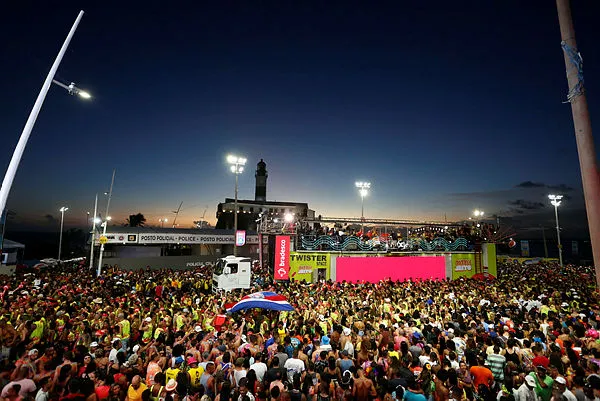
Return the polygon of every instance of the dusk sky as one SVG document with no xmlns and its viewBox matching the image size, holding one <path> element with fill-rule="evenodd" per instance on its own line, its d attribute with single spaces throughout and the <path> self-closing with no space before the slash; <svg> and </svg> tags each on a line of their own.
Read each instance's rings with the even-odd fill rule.
<svg viewBox="0 0 600 401">
<path fill-rule="evenodd" d="M 546 194 L 559 191 L 569 196 L 561 210 L 582 210 L 581 180 L 569 104 L 564 104 L 567 88 L 555 1 L 373 1 L 222 1 L 187 3 L 144 2 L 132 7 L 126 2 L 44 2 L 22 1 L 7 3 L 0 14 L 0 98 L 1 168 L 4 173 L 25 122 L 51 64 L 81 7 L 86 12 L 56 77 L 91 91 L 93 100 L 84 101 L 55 86 L 50 90 L 25 152 L 7 206 L 17 214 L 11 225 L 41 227 L 67 205 L 66 226 L 83 226 L 86 211 L 93 211 L 94 194 L 108 190 L 113 167 L 117 169 L 111 215 L 120 224 L 129 214 L 142 212 L 152 226 L 184 202 L 179 222 L 187 228 L 207 210 L 205 219 L 214 222 L 217 203 L 233 196 L 234 178 L 224 160 L 229 152 L 248 157 L 247 171 L 240 177 L 239 198 L 253 199 L 255 164 L 263 157 L 269 170 L 268 200 L 308 202 L 318 215 L 351 217 L 360 215 L 360 198 L 353 184 L 358 179 L 372 182 L 372 190 L 364 205 L 366 217 L 449 220 L 466 219 L 475 208 L 508 216 L 552 211 Z M 572 1 L 578 46 L 583 56 L 588 100 L 593 123 L 600 124 L 600 58 L 599 1 Z"/>
</svg>

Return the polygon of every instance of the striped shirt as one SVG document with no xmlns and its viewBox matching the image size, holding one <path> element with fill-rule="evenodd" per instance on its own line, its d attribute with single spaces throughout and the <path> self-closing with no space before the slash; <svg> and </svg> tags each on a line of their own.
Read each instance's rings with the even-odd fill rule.
<svg viewBox="0 0 600 401">
<path fill-rule="evenodd" d="M 502 355 L 496 354 L 494 353 L 487 356 L 487 361 L 489 365 L 489 369 L 491 370 L 496 381 L 504 381 L 504 370 L 506 363 L 506 358 Z"/>
</svg>

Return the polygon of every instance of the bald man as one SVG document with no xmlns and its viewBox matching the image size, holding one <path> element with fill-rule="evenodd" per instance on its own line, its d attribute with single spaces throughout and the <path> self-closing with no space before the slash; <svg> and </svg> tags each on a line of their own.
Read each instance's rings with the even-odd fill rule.
<svg viewBox="0 0 600 401">
<path fill-rule="evenodd" d="M 140 376 L 138 374 L 132 378 L 132 382 L 128 388 L 126 397 L 124 401 L 142 401 L 142 395 L 145 390 L 147 390 L 147 386 L 143 383 Z"/>
</svg>

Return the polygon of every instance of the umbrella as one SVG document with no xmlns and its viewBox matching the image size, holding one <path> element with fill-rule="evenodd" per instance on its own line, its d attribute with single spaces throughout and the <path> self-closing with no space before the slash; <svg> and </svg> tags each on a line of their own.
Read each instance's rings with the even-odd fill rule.
<svg viewBox="0 0 600 401">
<path fill-rule="evenodd" d="M 238 302 L 225 305 L 226 310 L 231 313 L 253 308 L 256 308 L 268 310 L 285 311 L 293 311 L 294 309 L 287 301 L 284 296 L 271 292 L 264 291 L 262 292 L 258 292 L 244 296 Z"/>
</svg>

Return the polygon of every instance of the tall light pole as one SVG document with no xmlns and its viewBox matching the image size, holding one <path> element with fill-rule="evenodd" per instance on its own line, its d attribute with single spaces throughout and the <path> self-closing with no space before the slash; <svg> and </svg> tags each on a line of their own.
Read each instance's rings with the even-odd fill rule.
<svg viewBox="0 0 600 401">
<path fill-rule="evenodd" d="M 71 40 L 84 13 L 83 11 L 80 11 L 59 52 L 45 80 L 24 127 L 22 133 L 14 151 L 2 183 L 0 190 L 0 214 L 5 208 L 9 193 L 21 159 L 33 128 L 46 96 L 53 81 L 54 77 Z"/>
<path fill-rule="evenodd" d="M 161 228 L 164 228 L 164 223 L 169 221 L 168 220 L 167 218 L 161 218 L 162 219 L 159 219 L 160 224 L 161 222 Z"/>
<path fill-rule="evenodd" d="M 110 205 L 116 172 L 116 169 L 113 169 L 113 173 L 112 175 L 110 188 L 108 193 L 104 193 L 108 196 L 107 201 L 106 211 L 105 218 L 106 219 L 103 224 L 103 232 L 102 236 L 105 236 L 107 228 L 108 222 L 112 219 L 109 215 L 109 209 Z M 97 271 L 98 278 L 101 274 L 102 262 L 105 244 L 103 242 L 100 246 L 99 259 Z"/>
<path fill-rule="evenodd" d="M 99 260 L 97 270 L 97 276 L 98 278 L 101 274 L 102 263 L 104 250 L 104 243 L 101 243 L 100 248 L 99 256 Z M 103 238 L 106 234 L 108 222 L 111 220 L 111 216 L 106 216 L 106 220 L 102 223 L 103 231 L 102 236 Z"/>
<path fill-rule="evenodd" d="M 550 203 L 554 206 L 555 212 L 556 226 L 559 255 L 559 262 L 561 267 L 563 267 L 562 248 L 560 236 L 560 231 L 558 213 L 558 207 L 561 203 L 562 195 L 554 195 L 552 194 L 547 196 L 550 200 Z"/>
<path fill-rule="evenodd" d="M 371 183 L 367 182 L 355 182 L 355 186 L 359 189 L 359 193 L 361 197 L 361 229 L 363 236 L 364 234 L 364 199 L 368 194 L 369 190 L 371 186 Z"/>
<path fill-rule="evenodd" d="M 238 205 L 237 207 L 238 199 L 238 175 L 242 173 L 247 160 L 246 158 L 232 155 L 227 155 L 227 161 L 230 166 L 230 170 L 235 176 L 235 189 L 234 212 L 234 256 L 237 256 L 237 247 L 236 243 L 235 238 L 237 234 L 238 220 Z"/>
<path fill-rule="evenodd" d="M 569 0 L 556 0 L 560 30 L 569 90 L 566 100 L 570 101 L 580 166 L 589 232 L 594 262 L 596 281 L 596 286 L 600 288 L 600 200 L 598 196 L 600 192 L 600 180 L 590 116 L 585 91 L 583 72 L 583 62 L 577 47 Z"/>
<path fill-rule="evenodd" d="M 93 269 L 94 253 L 95 242 L 95 238 L 96 224 L 101 222 L 101 221 L 97 216 L 98 194 L 95 195 L 94 213 L 92 221 L 91 243 L 90 256 L 90 261 L 89 267 L 90 265 L 90 270 Z"/>
<path fill-rule="evenodd" d="M 64 214 L 68 209 L 68 207 L 62 207 L 58 210 L 61 212 L 61 219 L 60 230 L 59 241 L 58 258 L 59 262 L 61 260 L 62 242 L 63 231 L 64 221 Z"/>
<path fill-rule="evenodd" d="M 480 220 L 481 217 L 482 219 L 484 215 L 484 211 L 476 209 L 477 210 L 474 210 L 473 214 L 475 217 L 476 223 L 476 227 L 479 228 L 481 227 Z"/>
</svg>

